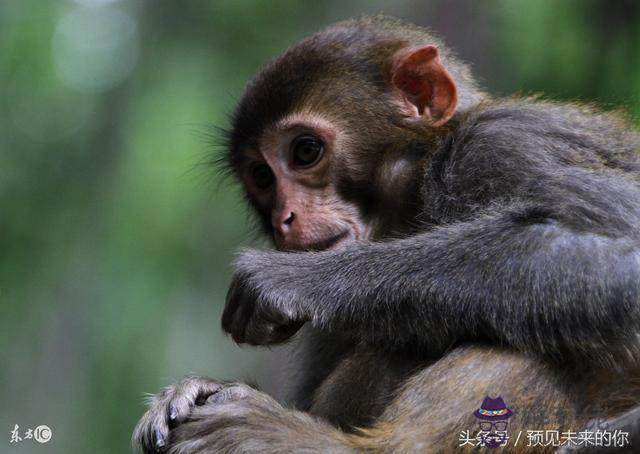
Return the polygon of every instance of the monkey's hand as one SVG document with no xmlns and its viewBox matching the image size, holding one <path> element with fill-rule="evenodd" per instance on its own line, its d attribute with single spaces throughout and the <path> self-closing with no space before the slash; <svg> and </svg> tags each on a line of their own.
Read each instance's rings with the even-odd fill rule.
<svg viewBox="0 0 640 454">
<path fill-rule="evenodd" d="M 177 384 L 166 388 L 150 402 L 150 408 L 138 424 L 134 433 L 134 442 L 143 448 L 144 452 L 188 453 L 213 452 L 252 452 L 271 453 L 307 451 L 318 452 L 351 452 L 347 445 L 349 437 L 325 423 L 304 413 L 285 408 L 268 395 L 241 383 L 225 383 L 202 377 L 187 377 Z"/>
<path fill-rule="evenodd" d="M 240 254 L 236 264 L 236 271 L 226 298 L 226 304 L 222 319 L 222 326 L 225 331 L 231 334 L 235 342 L 256 345 L 268 345 L 284 342 L 296 333 L 309 318 L 300 305 L 304 296 L 300 291 L 303 287 L 296 279 L 304 273 L 305 263 L 304 257 L 308 254 L 299 253 L 253 251 L 249 250 Z"/>
<path fill-rule="evenodd" d="M 134 443 L 142 447 L 145 452 L 154 452 L 163 450 L 167 445 L 170 429 L 186 421 L 195 406 L 203 405 L 209 399 L 216 399 L 235 390 L 221 383 L 205 377 L 198 377 L 188 376 L 176 384 L 163 388 L 160 393 L 148 399 L 149 408 L 138 423 L 135 429 L 133 437 Z"/>
</svg>

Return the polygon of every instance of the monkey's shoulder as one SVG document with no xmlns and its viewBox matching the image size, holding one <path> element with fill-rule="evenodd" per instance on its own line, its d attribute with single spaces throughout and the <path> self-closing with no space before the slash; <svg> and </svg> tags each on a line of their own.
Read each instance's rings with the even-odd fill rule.
<svg viewBox="0 0 640 454">
<path fill-rule="evenodd" d="M 481 104 L 456 118 L 456 125 L 438 147 L 425 174 L 422 193 L 427 217 L 438 221 L 456 219 L 472 214 L 480 208 L 496 205 L 497 200 L 511 203 L 519 198 L 531 201 L 567 200 L 588 193 L 588 200 L 605 199 L 610 196 L 626 199 L 635 199 L 640 188 L 640 135 L 614 115 L 579 106 L 520 100 L 510 100 Z"/>
<path fill-rule="evenodd" d="M 459 116 L 456 127 L 452 129 L 435 154 L 433 164 L 434 176 L 447 172 L 452 176 L 470 181 L 480 178 L 484 181 L 488 178 L 494 181 L 522 181 L 531 178 L 544 178 L 554 175 L 563 174 L 563 169 L 580 168 L 598 171 L 612 168 L 640 174 L 640 136 L 620 114 L 602 112 L 590 107 L 570 104 L 558 104 L 542 101 L 509 99 L 511 100 L 482 103 Z"/>
</svg>

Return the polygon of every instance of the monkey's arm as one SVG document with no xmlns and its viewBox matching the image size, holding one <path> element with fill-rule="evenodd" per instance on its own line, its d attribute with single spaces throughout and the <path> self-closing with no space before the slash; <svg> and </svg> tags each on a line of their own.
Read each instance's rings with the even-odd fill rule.
<svg viewBox="0 0 640 454">
<path fill-rule="evenodd" d="M 607 365 L 640 357 L 640 241 L 630 235 L 611 236 L 595 233 L 597 229 L 579 231 L 569 227 L 570 219 L 558 219 L 535 207 L 511 206 L 474 219 L 437 228 L 409 238 L 389 242 L 356 244 L 344 250 L 313 253 L 246 252 L 239 257 L 238 269 L 223 318 L 223 326 L 237 341 L 261 344 L 278 340 L 278 333 L 293 320 L 304 320 L 323 330 L 345 333 L 355 339 L 381 346 L 401 347 L 418 343 L 431 351 L 441 351 L 451 344 L 462 339 L 486 338 L 518 348 L 559 357 L 576 358 Z"/>
</svg>

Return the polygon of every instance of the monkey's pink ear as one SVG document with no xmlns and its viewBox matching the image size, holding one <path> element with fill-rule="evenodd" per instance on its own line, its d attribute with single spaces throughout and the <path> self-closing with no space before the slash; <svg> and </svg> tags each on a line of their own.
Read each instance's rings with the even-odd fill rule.
<svg viewBox="0 0 640 454">
<path fill-rule="evenodd" d="M 453 115 L 457 106 L 457 89 L 452 77 L 439 59 L 437 48 L 430 45 L 399 54 L 392 68 L 392 83 L 403 92 L 405 99 L 415 107 L 419 116 L 425 117 L 429 124 L 433 126 L 440 126 L 446 123 Z"/>
</svg>

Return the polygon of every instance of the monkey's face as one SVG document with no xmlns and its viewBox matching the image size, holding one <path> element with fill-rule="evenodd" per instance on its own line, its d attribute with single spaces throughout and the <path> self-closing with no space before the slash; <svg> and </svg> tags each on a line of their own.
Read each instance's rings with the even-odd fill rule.
<svg viewBox="0 0 640 454">
<path fill-rule="evenodd" d="M 347 137 L 335 124 L 318 116 L 307 114 L 296 114 L 287 117 L 266 128 L 257 143 L 257 147 L 244 150 L 240 173 L 246 190 L 251 200 L 263 218 L 270 221 L 270 227 L 276 247 L 281 250 L 325 250 L 339 248 L 352 241 L 369 239 L 372 229 L 363 219 L 357 206 L 340 195 L 336 189 L 341 155 L 349 146 Z"/>
<path fill-rule="evenodd" d="M 345 46 L 342 33 L 330 33 L 328 41 L 305 40 L 266 67 L 248 87 L 234 114 L 232 128 L 228 133 L 230 166 L 240 178 L 252 203 L 279 250 L 322 250 L 339 248 L 355 240 L 379 239 L 406 233 L 411 227 L 419 210 L 419 183 L 426 158 L 443 133 L 442 128 L 454 114 L 458 102 L 454 80 L 439 59 L 437 48 L 432 45 L 409 46 L 402 40 L 394 38 L 388 42 L 354 43 L 351 34 L 347 36 L 350 46 Z"/>
</svg>

